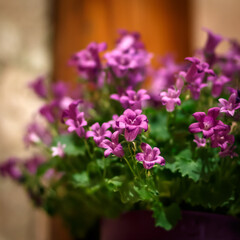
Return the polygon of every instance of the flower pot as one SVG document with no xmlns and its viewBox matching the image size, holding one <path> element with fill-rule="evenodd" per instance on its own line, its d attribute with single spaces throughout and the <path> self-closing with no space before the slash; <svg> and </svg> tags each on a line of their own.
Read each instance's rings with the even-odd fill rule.
<svg viewBox="0 0 240 240">
<path fill-rule="evenodd" d="M 154 227 L 154 220 L 152 217 L 152 213 L 148 211 L 134 211 L 122 215 L 117 219 L 103 219 L 101 225 L 101 240 L 154 240 L 158 239 L 165 240 L 174 240 L 178 239 L 189 240 L 240 240 L 240 220 L 236 218 L 229 216 L 207 213 L 202 212 L 184 211 L 182 213 L 182 218 L 173 230 L 167 231 L 159 227 Z"/>
</svg>

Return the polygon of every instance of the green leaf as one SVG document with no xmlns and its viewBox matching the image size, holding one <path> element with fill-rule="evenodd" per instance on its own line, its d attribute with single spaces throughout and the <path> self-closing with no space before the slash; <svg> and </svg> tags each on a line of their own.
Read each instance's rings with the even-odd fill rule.
<svg viewBox="0 0 240 240">
<path fill-rule="evenodd" d="M 64 150 L 64 152 L 68 155 L 76 156 L 80 155 L 84 155 L 85 153 L 85 147 L 84 142 L 80 138 L 76 136 L 71 134 L 72 135 L 61 135 L 54 138 L 53 142 L 53 146 L 56 146 L 58 143 L 59 141 L 61 144 L 65 144 L 66 146 Z"/>
<path fill-rule="evenodd" d="M 190 100 L 184 101 L 182 103 L 180 107 L 184 112 L 188 113 L 192 114 L 191 113 L 195 112 L 196 108 L 196 101 L 195 101 L 191 99 Z"/>
<path fill-rule="evenodd" d="M 149 200 L 153 198 L 151 197 L 153 197 L 151 193 L 147 188 L 149 187 L 146 185 L 143 185 L 139 186 L 134 186 L 134 189 L 138 194 L 140 198 L 140 199 L 144 201 L 145 200 Z"/>
<path fill-rule="evenodd" d="M 189 149 L 185 149 L 187 150 L 184 150 L 177 155 L 175 159 L 175 162 L 166 164 L 166 168 L 167 168 L 173 172 L 179 171 L 183 177 L 186 176 L 195 181 L 195 182 L 199 180 L 201 174 L 202 166 L 202 162 L 199 158 L 197 161 L 192 160 L 192 154 L 190 150 Z"/>
<path fill-rule="evenodd" d="M 74 185 L 76 185 L 78 187 L 85 187 L 89 186 L 90 180 L 87 172 L 83 172 L 81 173 L 77 173 L 72 175 L 72 177 Z"/>
<path fill-rule="evenodd" d="M 189 187 L 189 193 L 188 202 L 189 202 L 193 205 L 197 205 L 199 204 L 203 206 L 208 207 L 215 208 L 221 206 L 230 199 L 231 199 L 233 192 L 234 187 L 232 184 L 231 180 L 225 179 L 221 179 L 215 180 L 217 179 L 212 179 L 212 181 L 204 184 L 198 185 L 197 186 L 194 184 Z"/>
<path fill-rule="evenodd" d="M 167 218 L 173 227 L 174 226 L 178 223 L 177 222 L 181 219 L 181 212 L 179 207 L 178 204 L 174 203 L 173 204 L 169 205 L 171 206 L 165 207 L 165 213 Z"/>
<path fill-rule="evenodd" d="M 135 189 L 134 190 L 134 186 L 135 186 L 133 182 L 128 182 L 127 184 L 123 185 L 123 186 L 120 190 L 121 197 L 121 201 L 124 203 L 134 203 L 140 201 L 140 199 L 139 195 Z"/>
<path fill-rule="evenodd" d="M 158 112 L 157 115 L 153 116 L 150 116 L 149 119 L 150 130 L 150 134 L 156 138 L 157 140 L 164 141 L 168 140 L 170 137 L 168 130 L 167 123 L 167 115 L 162 112 Z"/>
<path fill-rule="evenodd" d="M 162 204 L 161 202 L 155 202 L 152 208 L 153 214 L 154 219 L 155 217 L 155 226 L 159 227 L 163 227 L 166 230 L 170 230 L 172 227 L 172 225 L 169 220 L 168 220 Z"/>
<path fill-rule="evenodd" d="M 117 191 L 123 184 L 125 180 L 125 176 L 116 176 L 110 179 L 106 179 L 106 183 L 108 184 L 108 188 L 113 191 Z"/>
<path fill-rule="evenodd" d="M 192 154 L 190 150 L 191 149 L 186 149 L 182 151 L 177 155 L 178 158 L 191 159 L 192 158 Z"/>
</svg>

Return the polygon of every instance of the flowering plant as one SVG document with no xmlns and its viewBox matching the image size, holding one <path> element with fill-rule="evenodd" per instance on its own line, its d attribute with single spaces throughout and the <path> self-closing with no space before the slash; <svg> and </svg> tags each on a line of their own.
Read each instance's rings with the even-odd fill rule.
<svg viewBox="0 0 240 240">
<path fill-rule="evenodd" d="M 198 51 L 194 57 L 187 57 L 184 64 L 176 64 L 170 55 L 161 60 L 162 67 L 156 70 L 150 67 L 150 61 L 153 55 L 146 51 L 139 34 L 122 31 L 114 49 L 101 54 L 107 47 L 105 43 L 90 43 L 87 48 L 73 55 L 68 64 L 77 70 L 79 77 L 77 84 L 70 86 L 60 81 L 47 86 L 44 76 L 38 78 L 29 85 L 37 95 L 46 102 L 38 111 L 41 117 L 45 119 L 47 124 L 41 124 L 35 121 L 28 126 L 24 140 L 27 146 L 35 147 L 39 152 L 31 158 L 23 161 L 13 156 L 0 166 L 1 175 L 10 177 L 24 185 L 33 202 L 51 215 L 60 215 L 69 225 L 74 235 L 80 236 L 101 217 L 114 217 L 126 211 L 137 209 L 152 209 L 156 225 L 170 230 L 181 217 L 180 209 L 192 209 L 236 215 L 240 215 L 240 190 L 238 182 L 240 181 L 239 141 L 240 99 L 239 83 L 240 75 L 240 46 L 237 42 L 225 39 L 207 30 L 208 38 L 204 48 Z M 214 50 L 221 41 L 228 41 L 231 49 L 220 55 Z"/>
</svg>

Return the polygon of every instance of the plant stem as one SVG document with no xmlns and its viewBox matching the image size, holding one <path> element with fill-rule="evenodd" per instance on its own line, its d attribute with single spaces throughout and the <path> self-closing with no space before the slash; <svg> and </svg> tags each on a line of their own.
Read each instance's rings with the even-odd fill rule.
<svg viewBox="0 0 240 240">
<path fill-rule="evenodd" d="M 133 156 L 130 145 L 132 143 L 128 143 L 128 148 L 131 155 L 131 157 L 132 161 L 135 166 L 136 171 L 139 179 L 141 179 L 141 177 L 138 170 L 137 162 Z M 135 150 L 134 152 L 134 157 L 135 155 Z"/>
<path fill-rule="evenodd" d="M 90 151 L 88 143 L 84 137 L 84 142 L 86 146 L 87 151 L 91 159 L 93 158 L 93 157 Z"/>
<path fill-rule="evenodd" d="M 128 165 L 131 171 L 135 178 L 137 178 L 137 177 L 130 164 L 128 160 L 124 157 L 123 157 L 126 162 Z"/>
<path fill-rule="evenodd" d="M 103 175 L 103 179 L 105 179 L 106 175 L 106 158 L 103 158 L 104 164 L 104 170 Z"/>
</svg>

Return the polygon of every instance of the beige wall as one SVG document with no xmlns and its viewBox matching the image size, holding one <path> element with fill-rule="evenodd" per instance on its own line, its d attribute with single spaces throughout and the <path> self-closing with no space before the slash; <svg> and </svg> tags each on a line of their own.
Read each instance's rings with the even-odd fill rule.
<svg viewBox="0 0 240 240">
<path fill-rule="evenodd" d="M 51 68 L 49 45 L 50 39 L 49 11 L 48 0 L 0 0 L 0 117 L 0 161 L 3 161 L 10 156 L 15 155 L 23 157 L 29 155 L 22 143 L 22 138 L 25 126 L 29 121 L 36 110 L 41 104 L 31 92 L 26 88 L 27 82 L 33 79 L 40 74 L 44 74 L 49 72 Z M 0 240 L 45 240 L 48 230 L 47 225 L 46 216 L 33 208 L 24 191 L 21 187 L 11 181 L 0 178 Z"/>
<path fill-rule="evenodd" d="M 206 33 L 200 30 L 203 26 L 210 29 L 214 32 L 220 34 L 225 37 L 230 38 L 238 39 L 240 42 L 240 29 L 239 25 L 240 19 L 240 0 L 191 0 L 192 8 L 192 37 L 193 49 L 197 48 L 202 47 L 206 39 Z M 217 50 L 222 51 L 226 49 L 228 45 L 226 43 L 222 43 Z"/>
</svg>

